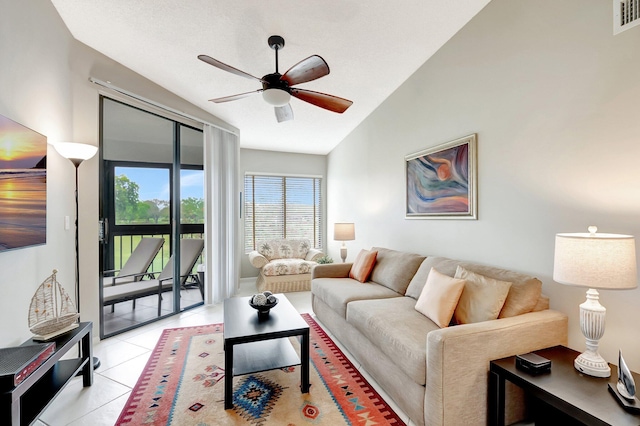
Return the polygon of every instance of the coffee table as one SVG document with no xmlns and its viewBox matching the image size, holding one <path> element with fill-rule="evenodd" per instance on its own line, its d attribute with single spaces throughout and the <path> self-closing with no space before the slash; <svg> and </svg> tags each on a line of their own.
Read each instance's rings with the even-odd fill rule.
<svg viewBox="0 0 640 426">
<path fill-rule="evenodd" d="M 249 297 L 235 297 L 224 300 L 224 339 L 225 361 L 225 409 L 233 409 L 233 377 L 258 372 L 287 367 L 301 364 L 301 393 L 309 393 L 309 326 L 289 301 L 284 294 L 275 294 L 279 301 L 278 305 L 271 309 L 269 316 L 264 319 L 260 319 L 256 310 L 249 305 Z M 292 336 L 301 336 L 301 354 L 299 358 L 288 338 Z"/>
</svg>

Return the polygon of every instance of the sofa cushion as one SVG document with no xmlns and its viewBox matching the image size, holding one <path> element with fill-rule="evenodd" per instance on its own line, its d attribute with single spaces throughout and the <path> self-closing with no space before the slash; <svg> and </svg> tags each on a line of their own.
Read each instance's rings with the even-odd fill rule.
<svg viewBox="0 0 640 426">
<path fill-rule="evenodd" d="M 411 280 L 425 258 L 425 256 L 383 248 L 375 247 L 371 249 L 378 252 L 376 263 L 372 272 L 370 280 L 385 286 L 399 293 L 404 295 Z M 425 275 L 423 284 L 427 281 Z"/>
<path fill-rule="evenodd" d="M 426 316 L 442 328 L 447 327 L 450 323 L 458 302 L 466 283 L 465 279 L 456 279 L 440 273 L 436 269 L 432 268 L 422 292 L 415 305 L 416 310 Z"/>
<path fill-rule="evenodd" d="M 498 318 L 505 318 L 531 312 L 536 306 L 541 295 L 542 283 L 536 278 L 525 274 L 494 267 L 440 257 L 430 256 L 424 260 L 407 288 L 406 295 L 418 299 L 431 268 L 435 267 L 439 272 L 454 277 L 458 264 L 470 271 L 502 281 L 513 282 L 506 300 Z"/>
<path fill-rule="evenodd" d="M 373 283 L 365 285 L 357 281 L 350 278 L 316 278 L 312 280 L 312 292 L 314 296 L 319 298 L 343 318 L 346 318 L 346 309 L 348 303 L 355 300 L 370 299 L 376 299 L 400 297 L 401 295 L 383 286 Z"/>
<path fill-rule="evenodd" d="M 293 258 L 291 259 L 279 259 L 273 260 L 266 264 L 262 269 L 262 273 L 266 276 L 290 275 L 305 274 L 310 274 L 312 269 L 316 264 L 316 262 L 303 260 L 301 259 Z"/>
<path fill-rule="evenodd" d="M 549 297 L 544 294 L 541 294 L 540 298 L 539 298 L 537 303 L 532 312 L 537 312 L 545 310 L 550 309 L 550 302 Z"/>
<path fill-rule="evenodd" d="M 504 281 L 497 280 L 469 271 L 462 267 L 458 266 L 454 277 L 467 281 L 454 313 L 454 320 L 456 324 L 467 324 L 493 320 L 497 319 L 503 306 L 512 283 Z M 433 270 L 429 275 L 433 274 Z"/>
<path fill-rule="evenodd" d="M 310 243 L 308 239 L 274 239 L 261 242 L 257 245 L 257 251 L 268 259 L 268 260 L 294 258 L 305 259 L 306 256 L 310 248 Z"/>
<path fill-rule="evenodd" d="M 376 262 L 377 251 L 369 251 L 363 249 L 358 253 L 349 273 L 349 278 L 352 278 L 362 283 L 367 281 Z"/>
<path fill-rule="evenodd" d="M 425 385 L 426 381 L 426 342 L 428 333 L 439 328 L 434 322 L 414 309 L 415 300 L 408 297 L 399 297 L 391 299 L 354 301 L 347 305 L 347 321 L 357 329 L 377 347 L 409 377 L 418 384 Z"/>
</svg>

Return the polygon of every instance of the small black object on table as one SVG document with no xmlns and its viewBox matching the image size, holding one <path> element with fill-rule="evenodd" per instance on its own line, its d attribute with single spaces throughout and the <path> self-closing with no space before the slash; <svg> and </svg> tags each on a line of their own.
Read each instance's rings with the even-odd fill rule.
<svg viewBox="0 0 640 426">
<path fill-rule="evenodd" d="M 232 297 L 224 300 L 224 339 L 225 361 L 225 409 L 233 408 L 233 399 L 232 384 L 234 376 L 286 367 L 301 364 L 301 393 L 309 393 L 309 326 L 289 301 L 284 294 L 277 294 L 278 306 L 272 309 L 267 318 L 259 318 L 255 309 L 250 306 L 248 297 Z M 301 349 L 299 358 L 288 337 L 301 336 Z"/>
<path fill-rule="evenodd" d="M 254 296 L 250 297 L 248 302 L 251 307 L 257 310 L 258 314 L 258 318 L 261 320 L 268 320 L 270 310 L 278 304 L 278 299 L 273 295 L 274 301 L 272 302 L 261 305 L 254 304 L 252 300 Z"/>
<path fill-rule="evenodd" d="M 534 352 L 539 355 L 550 360 L 552 364 L 551 371 L 545 374 L 533 375 L 516 368 L 514 356 L 499 360 L 491 361 L 489 377 L 489 425 L 504 425 L 505 391 L 505 384 L 507 380 L 522 388 L 525 392 L 536 404 L 535 414 L 543 419 L 539 424 L 546 424 L 544 419 L 562 422 L 554 424 L 613 425 L 640 425 L 640 417 L 625 410 L 609 392 L 607 384 L 611 383 L 614 387 L 617 380 L 617 367 L 611 364 L 611 378 L 599 378 L 582 374 L 574 368 L 574 360 L 580 353 L 560 345 Z M 640 375 L 633 373 L 636 383 L 640 382 Z"/>
<path fill-rule="evenodd" d="M 52 340 L 55 344 L 55 352 L 26 378 L 16 386 L 0 394 L 0 424 L 16 426 L 32 424 L 50 404 L 51 402 L 78 372 L 82 372 L 83 386 L 91 386 L 93 382 L 92 349 L 92 322 L 80 322 L 79 327 Z M 79 342 L 81 346 L 81 354 L 80 358 L 61 359 L 69 350 L 76 349 Z M 41 344 L 30 338 L 21 346 Z"/>
</svg>

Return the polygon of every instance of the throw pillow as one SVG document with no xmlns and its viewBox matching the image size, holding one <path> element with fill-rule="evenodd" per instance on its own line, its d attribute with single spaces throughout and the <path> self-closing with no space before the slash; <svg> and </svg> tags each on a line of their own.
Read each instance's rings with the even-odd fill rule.
<svg viewBox="0 0 640 426">
<path fill-rule="evenodd" d="M 349 273 L 349 277 L 363 283 L 367 281 L 372 271 L 376 261 L 377 251 L 371 251 L 362 249 L 359 253 L 356 258 L 353 264 Z"/>
<path fill-rule="evenodd" d="M 441 328 L 448 327 L 466 283 L 465 279 L 452 278 L 439 272 L 435 269 L 431 268 L 425 285 L 415 305 L 416 310 L 429 318 Z"/>
<path fill-rule="evenodd" d="M 466 284 L 454 313 L 454 319 L 457 324 L 464 324 L 473 323 L 497 319 L 508 295 L 512 283 L 493 279 L 467 270 L 460 266 L 458 266 L 454 277 L 467 280 Z"/>
</svg>

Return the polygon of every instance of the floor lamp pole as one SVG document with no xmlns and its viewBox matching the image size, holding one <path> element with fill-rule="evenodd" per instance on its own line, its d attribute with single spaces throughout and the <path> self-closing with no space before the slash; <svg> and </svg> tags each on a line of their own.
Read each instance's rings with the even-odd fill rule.
<svg viewBox="0 0 640 426">
<path fill-rule="evenodd" d="M 76 307 L 79 314 L 80 312 L 80 300 L 79 263 L 79 212 L 78 189 L 79 185 L 78 174 L 78 169 L 83 160 L 82 159 L 70 158 L 75 167 L 75 285 Z M 100 359 L 94 356 L 93 359 L 93 368 L 95 369 L 100 366 Z"/>
<path fill-rule="evenodd" d="M 80 298 L 79 275 L 79 212 L 78 189 L 78 168 L 82 161 L 83 160 L 72 160 L 75 167 L 75 288 L 76 308 L 80 314 Z"/>
</svg>

